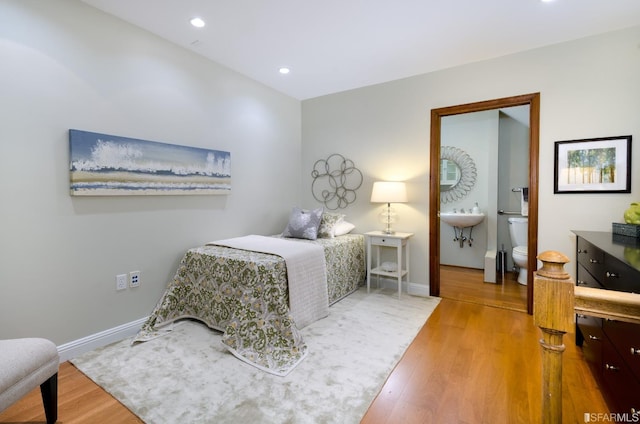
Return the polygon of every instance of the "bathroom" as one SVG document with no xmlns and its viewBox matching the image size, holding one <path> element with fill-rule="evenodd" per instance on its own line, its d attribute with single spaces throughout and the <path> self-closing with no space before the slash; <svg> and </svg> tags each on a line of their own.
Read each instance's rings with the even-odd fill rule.
<svg viewBox="0 0 640 424">
<path fill-rule="evenodd" d="M 464 184 L 451 191 L 441 185 L 440 212 L 461 211 L 471 212 L 476 203 L 486 218 L 471 229 L 465 229 L 463 236 L 468 238 L 462 245 L 453 227 L 441 221 L 440 226 L 440 264 L 458 267 L 483 270 L 482 281 L 489 283 L 502 283 L 502 273 L 497 271 L 496 262 L 500 262 L 500 250 L 504 249 L 506 262 L 504 268 L 506 274 L 514 270 L 508 218 L 521 218 L 526 209 L 522 189 L 527 187 L 529 163 L 529 105 L 504 109 L 454 115 L 443 118 L 441 132 L 441 151 L 446 152 L 457 151 L 456 162 L 462 162 L 462 174 L 466 173 L 467 180 L 474 177 L 470 184 Z M 475 173 L 469 171 L 469 167 L 475 167 Z"/>
</svg>

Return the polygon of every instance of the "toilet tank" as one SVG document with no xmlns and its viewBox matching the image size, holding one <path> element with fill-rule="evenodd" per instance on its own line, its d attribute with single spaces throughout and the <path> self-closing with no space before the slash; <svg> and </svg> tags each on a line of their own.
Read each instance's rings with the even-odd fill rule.
<svg viewBox="0 0 640 424">
<path fill-rule="evenodd" d="M 523 217 L 512 217 L 508 218 L 509 228 L 509 232 L 512 244 L 513 247 L 520 246 L 527 246 L 528 234 L 528 219 Z"/>
</svg>

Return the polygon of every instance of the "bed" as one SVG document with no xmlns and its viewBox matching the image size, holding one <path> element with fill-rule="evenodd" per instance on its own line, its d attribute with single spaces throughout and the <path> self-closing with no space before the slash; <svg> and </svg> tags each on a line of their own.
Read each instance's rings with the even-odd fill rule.
<svg viewBox="0 0 640 424">
<path fill-rule="evenodd" d="M 176 274 L 140 331 L 134 339 L 134 343 L 152 339 L 170 330 L 171 324 L 180 319 L 189 318 L 199 320 L 209 327 L 223 332 L 222 342 L 228 350 L 240 359 L 263 370 L 276 375 L 286 375 L 306 356 L 308 348 L 290 311 L 287 269 L 284 258 L 273 254 L 224 246 L 213 243 L 187 250 L 182 259 Z M 353 292 L 363 283 L 365 276 L 365 260 L 364 237 L 359 234 L 347 234 L 338 236 L 313 240 L 286 238 L 297 243 L 309 243 L 322 247 L 326 269 L 326 281 L 327 303 L 331 305 Z"/>
</svg>

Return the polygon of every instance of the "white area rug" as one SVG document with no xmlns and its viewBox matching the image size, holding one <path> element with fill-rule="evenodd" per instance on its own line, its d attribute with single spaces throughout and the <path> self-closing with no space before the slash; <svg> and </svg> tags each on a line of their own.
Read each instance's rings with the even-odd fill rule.
<svg viewBox="0 0 640 424">
<path fill-rule="evenodd" d="M 331 307 L 329 316 L 304 328 L 301 333 L 309 347 L 309 355 L 289 375 L 282 377 L 271 375 L 239 360 L 221 346 L 220 334 L 195 321 L 181 321 L 174 326 L 174 331 L 162 337 L 132 346 L 129 339 L 90 352 L 72 360 L 73 364 L 147 423 L 341 423 L 358 423 L 408 346 L 439 302 L 439 298 L 428 298 L 403 295 L 401 301 L 393 290 L 374 290 L 369 294 L 361 289 Z"/>
</svg>

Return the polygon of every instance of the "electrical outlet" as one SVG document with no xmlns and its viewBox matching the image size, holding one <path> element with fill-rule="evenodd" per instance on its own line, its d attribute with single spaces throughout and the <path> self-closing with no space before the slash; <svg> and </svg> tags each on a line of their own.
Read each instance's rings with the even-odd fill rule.
<svg viewBox="0 0 640 424">
<path fill-rule="evenodd" d="M 127 288 L 127 274 L 118 274 L 120 275 L 116 275 L 116 290 L 123 290 Z"/>
<path fill-rule="evenodd" d="M 141 275 L 140 271 L 133 271 L 129 273 L 129 286 L 133 288 L 134 287 L 139 287 L 141 282 Z"/>
</svg>

